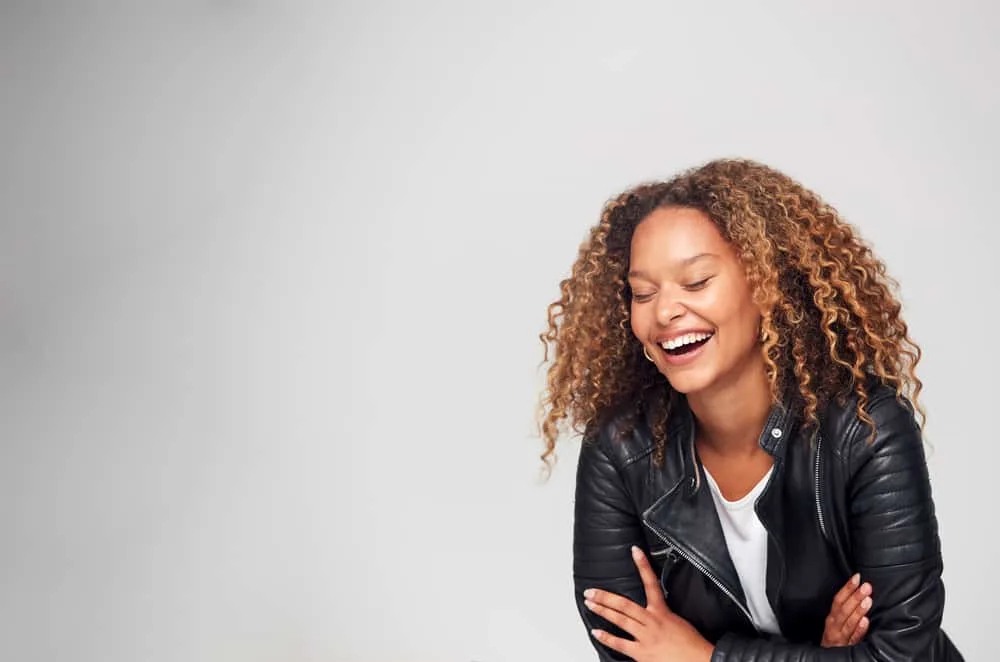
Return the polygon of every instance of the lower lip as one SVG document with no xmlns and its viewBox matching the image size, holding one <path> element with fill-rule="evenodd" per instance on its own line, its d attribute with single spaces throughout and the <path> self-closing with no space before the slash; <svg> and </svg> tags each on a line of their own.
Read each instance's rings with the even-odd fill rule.
<svg viewBox="0 0 1000 662">
<path fill-rule="evenodd" d="M 697 359 L 706 349 L 715 338 L 714 334 L 711 338 L 694 350 L 680 355 L 673 355 L 669 353 L 661 347 L 660 350 L 661 355 L 669 365 L 677 367 L 688 365 Z"/>
</svg>

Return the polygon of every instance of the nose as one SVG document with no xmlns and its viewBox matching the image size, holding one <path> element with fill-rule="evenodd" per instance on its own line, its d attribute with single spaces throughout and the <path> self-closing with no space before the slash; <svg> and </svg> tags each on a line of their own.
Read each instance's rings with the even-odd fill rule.
<svg viewBox="0 0 1000 662">
<path fill-rule="evenodd" d="M 656 315 L 658 323 L 662 326 L 666 326 L 674 320 L 682 316 L 687 311 L 682 302 L 677 296 L 663 292 L 657 301 Z"/>
</svg>

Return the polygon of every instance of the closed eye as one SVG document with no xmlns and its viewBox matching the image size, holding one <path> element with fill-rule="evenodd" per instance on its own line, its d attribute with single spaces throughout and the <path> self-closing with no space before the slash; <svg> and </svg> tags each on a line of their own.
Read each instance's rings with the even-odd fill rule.
<svg viewBox="0 0 1000 662">
<path fill-rule="evenodd" d="M 695 291 L 703 289 L 708 283 L 712 277 L 708 277 L 696 282 L 684 285 L 684 288 L 689 291 Z"/>
<path fill-rule="evenodd" d="M 651 300 L 654 295 L 647 293 L 637 294 L 639 293 L 632 293 L 632 299 L 637 303 L 643 303 Z"/>
</svg>

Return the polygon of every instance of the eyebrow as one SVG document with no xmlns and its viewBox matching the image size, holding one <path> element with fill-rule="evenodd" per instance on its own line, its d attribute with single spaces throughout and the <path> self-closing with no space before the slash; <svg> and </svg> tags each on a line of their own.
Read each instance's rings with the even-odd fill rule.
<svg viewBox="0 0 1000 662">
<path fill-rule="evenodd" d="M 679 264 L 683 267 L 687 267 L 701 259 L 708 258 L 719 258 L 717 254 L 704 252 L 681 260 Z M 628 273 L 628 278 L 635 277 L 649 279 L 643 271 L 637 271 L 633 270 Z"/>
</svg>

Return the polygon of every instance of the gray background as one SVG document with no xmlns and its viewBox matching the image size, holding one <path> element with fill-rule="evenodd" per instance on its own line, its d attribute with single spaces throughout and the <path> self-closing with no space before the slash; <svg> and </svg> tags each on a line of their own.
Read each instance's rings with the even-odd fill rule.
<svg viewBox="0 0 1000 662">
<path fill-rule="evenodd" d="M 986 659 L 998 584 L 991 510 L 996 481 L 994 310 L 999 87 L 996 4 L 984 2 L 744 2 L 302 3 L 217 1 L 171 3 L 4 3 L 0 16 L 0 506 L 0 659 L 65 661 L 580 660 L 594 657 L 571 600 L 572 475 L 579 441 L 567 442 L 550 482 L 539 482 L 534 417 L 545 310 L 605 200 L 626 186 L 719 156 L 750 156 L 783 169 L 826 197 L 871 240 L 901 283 L 913 335 L 923 347 L 932 472 L 946 564 L 946 626 L 971 660 Z"/>
</svg>

